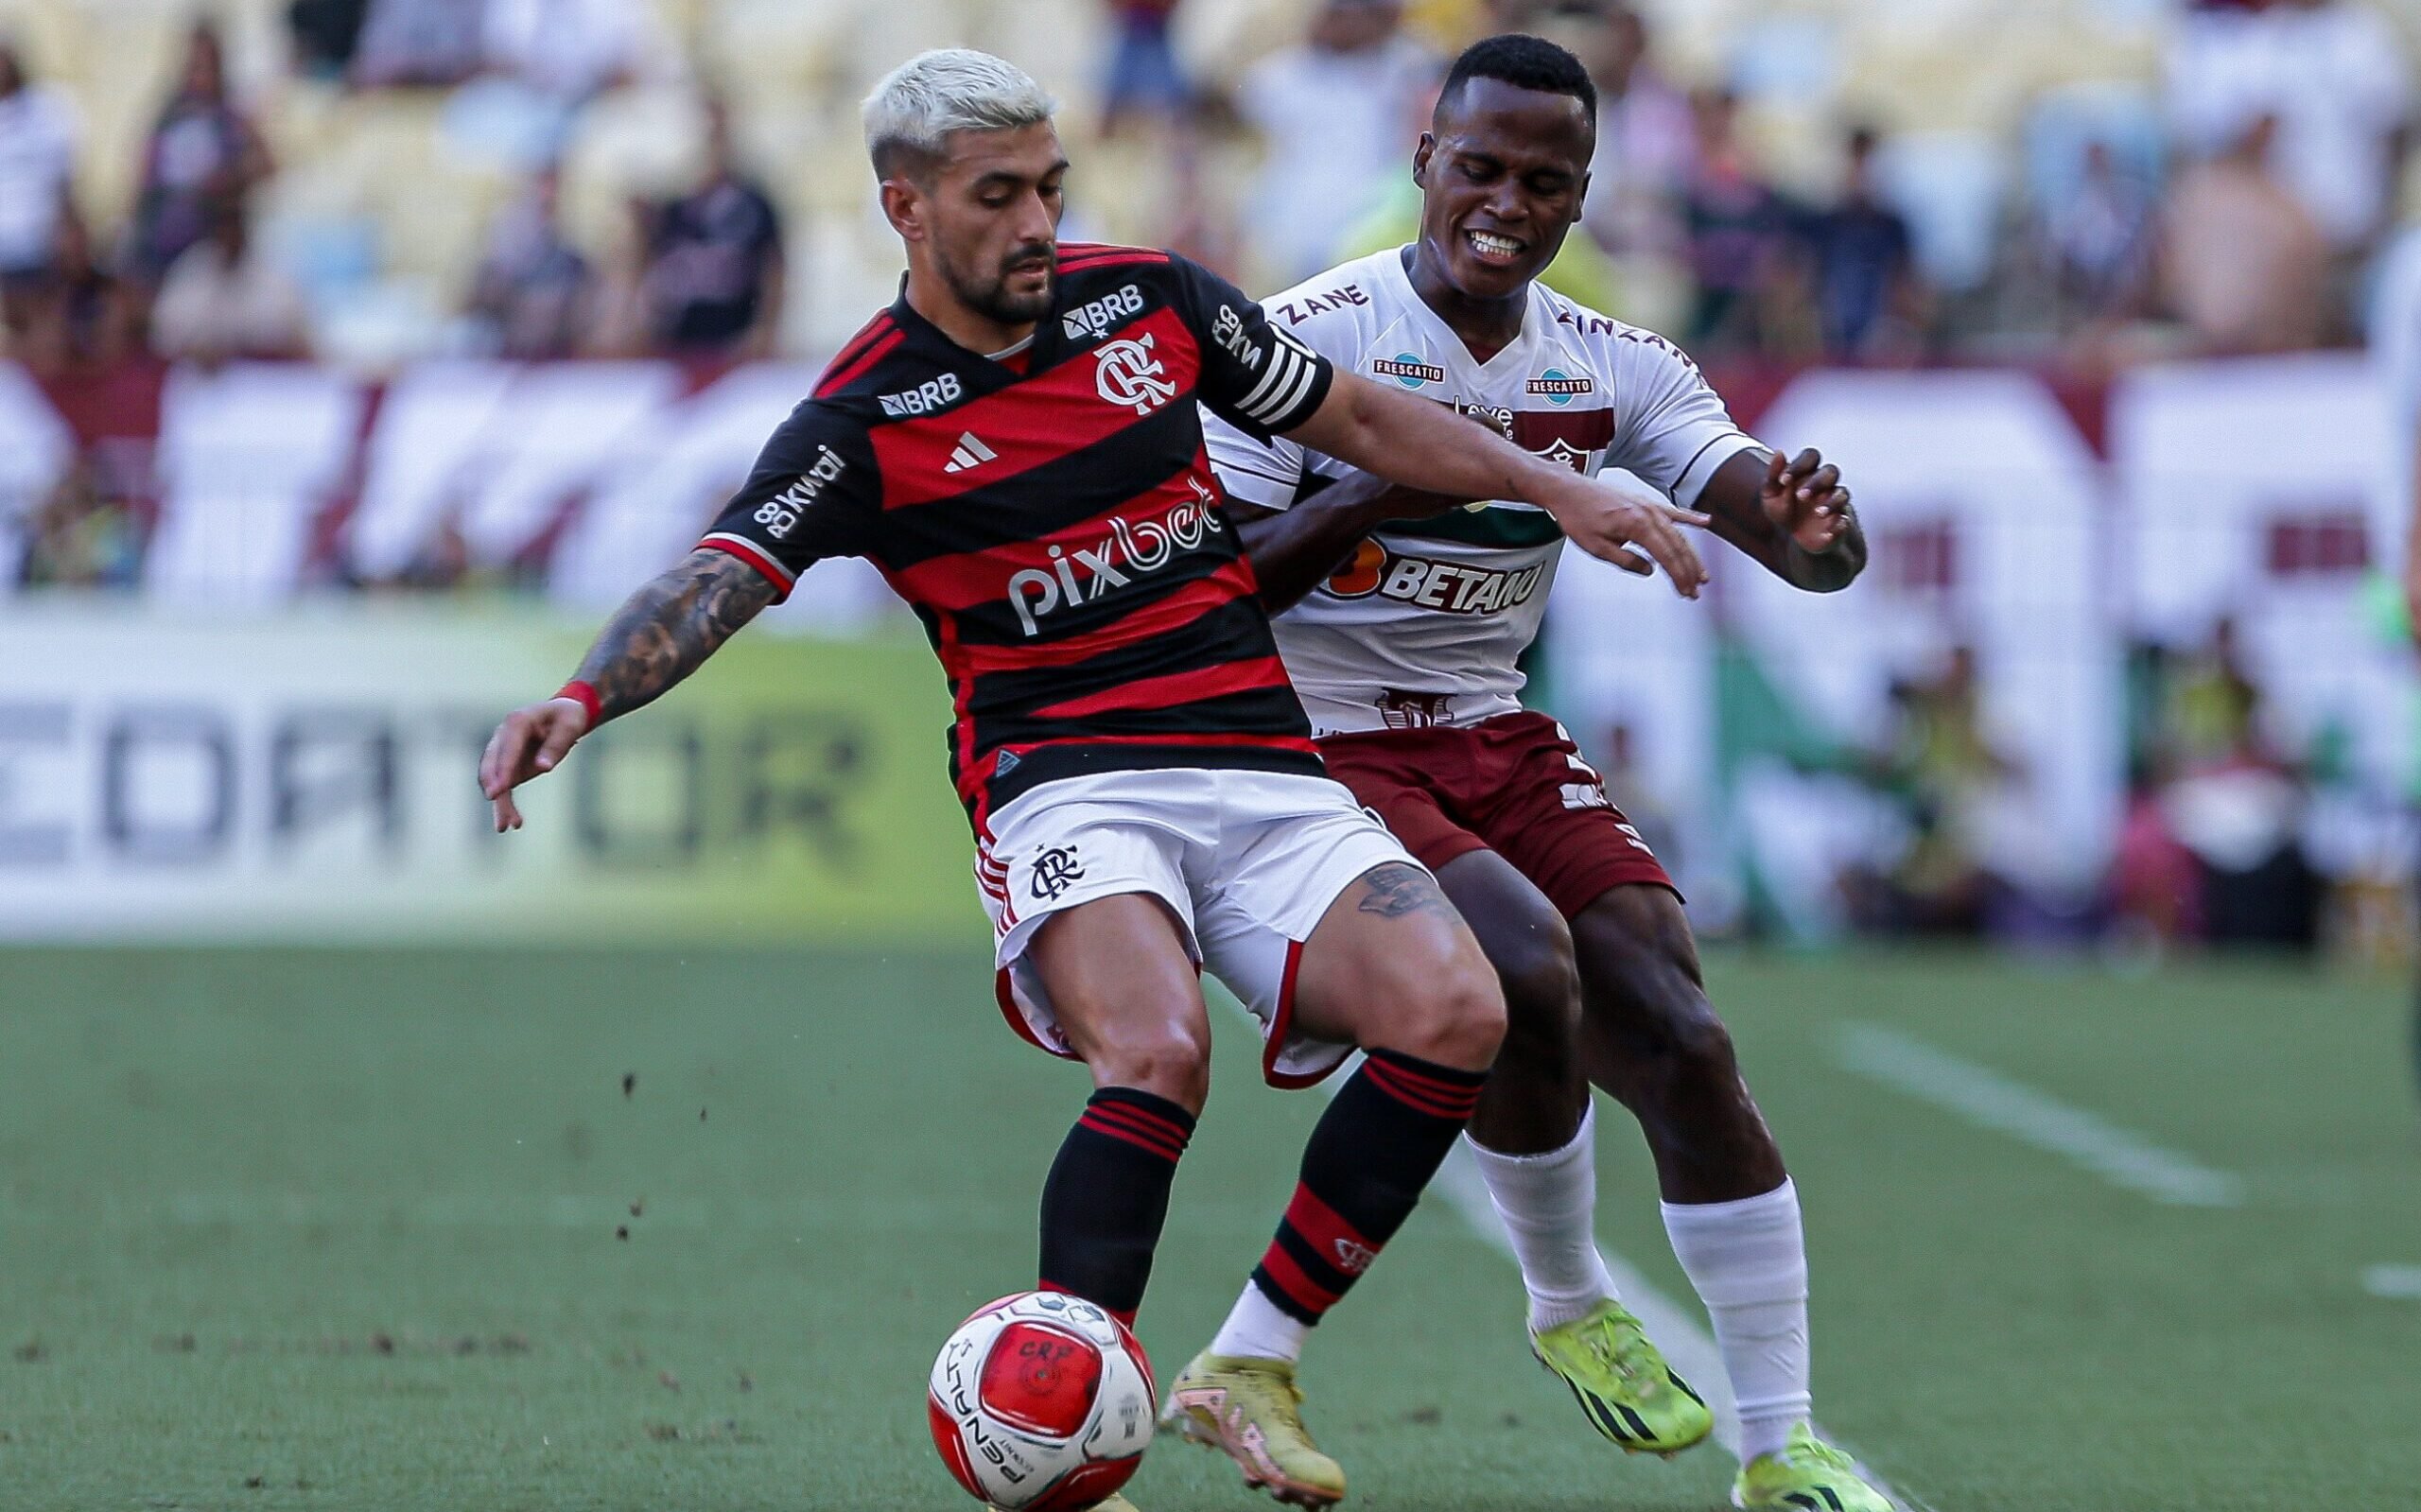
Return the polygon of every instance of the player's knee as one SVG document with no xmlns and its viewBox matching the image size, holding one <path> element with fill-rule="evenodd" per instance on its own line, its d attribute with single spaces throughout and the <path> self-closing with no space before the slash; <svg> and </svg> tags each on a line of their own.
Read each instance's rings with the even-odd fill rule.
<svg viewBox="0 0 2421 1512">
<path fill-rule="evenodd" d="M 1492 1065 L 1507 1033 L 1507 1000 L 1496 974 L 1468 934 L 1456 946 L 1434 960 L 1418 963 L 1392 986 L 1403 1007 L 1398 1038 L 1404 1052 L 1443 1065 L 1477 1071 Z"/>
<path fill-rule="evenodd" d="M 1706 995 L 1694 941 L 1677 898 L 1660 888 L 1622 887 L 1608 894 L 1575 921 L 1575 935 L 1590 979 L 1589 1012 L 1638 1069 L 1661 1073 L 1647 1078 L 1650 1084 L 1670 1085 L 1675 1079 L 1736 1076 L 1736 1058 L 1730 1034 Z"/>
<path fill-rule="evenodd" d="M 1703 992 L 1693 989 L 1674 992 L 1651 1007 L 1654 1022 L 1654 1042 L 1675 1069 L 1690 1079 L 1728 1079 L 1737 1075 L 1737 1059 L 1731 1034 Z"/>
<path fill-rule="evenodd" d="M 1210 1075 L 1210 1044 L 1209 1025 L 1200 1016 L 1188 1014 L 1150 1015 L 1130 1014 L 1098 1029 L 1084 1054 L 1098 1085 L 1126 1086 L 1151 1092 L 1198 1112 L 1207 1100 Z"/>
<path fill-rule="evenodd" d="M 1549 914 L 1524 930 L 1487 941 L 1489 959 L 1498 976 L 1507 1009 L 1508 1043 L 1543 1051 L 1566 1047 L 1575 1034 L 1579 1009 L 1580 985 L 1570 931 L 1559 915 Z"/>
</svg>

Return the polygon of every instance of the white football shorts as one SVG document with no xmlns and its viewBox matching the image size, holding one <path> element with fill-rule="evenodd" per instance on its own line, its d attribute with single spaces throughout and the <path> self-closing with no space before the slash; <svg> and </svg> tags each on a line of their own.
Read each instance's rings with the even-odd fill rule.
<svg viewBox="0 0 2421 1512">
<path fill-rule="evenodd" d="M 1120 894 L 1145 894 L 1159 899 L 1180 925 L 1191 957 L 1231 990 L 1263 1027 L 1264 1076 L 1276 1086 L 1306 1086 L 1336 1069 L 1353 1047 L 1306 1038 L 1291 1031 L 1296 974 L 1303 943 L 1336 898 L 1361 876 L 1388 862 L 1418 866 L 1404 847 L 1338 783 L 1328 778 L 1245 770 L 1183 768 L 1111 772 L 1051 781 L 1021 794 L 992 816 L 974 860 L 979 893 L 995 928 L 999 999 L 1011 1028 L 1042 1050 L 1073 1059 L 1040 979 L 1024 954 L 1036 928 L 1054 912 Z"/>
</svg>

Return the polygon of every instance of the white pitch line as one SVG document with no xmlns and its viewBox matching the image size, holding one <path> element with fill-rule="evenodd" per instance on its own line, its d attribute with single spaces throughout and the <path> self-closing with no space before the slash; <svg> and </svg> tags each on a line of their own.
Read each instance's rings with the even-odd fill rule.
<svg viewBox="0 0 2421 1512">
<path fill-rule="evenodd" d="M 1639 1319 L 1670 1364 L 1700 1393 L 1716 1419 L 1713 1437 L 1736 1459 L 1740 1442 L 1739 1425 L 1731 1383 L 1716 1343 L 1698 1313 L 1663 1295 L 1632 1264 L 1600 1243 L 1599 1251 L 1623 1302 Z M 1445 1198 L 1476 1237 L 1509 1260 L 1517 1257 L 1486 1189 L 1484 1179 L 1467 1146 L 1459 1140 L 1430 1189 Z M 1933 1512 L 1891 1486 L 1859 1457 L 1857 1470 L 1874 1488 L 1909 1512 Z M 1841 1441 L 1812 1423 L 1820 1437 L 1838 1446 Z"/>
<path fill-rule="evenodd" d="M 2116 1186 L 2165 1205 L 2205 1208 L 2237 1208 L 2244 1200 L 2244 1182 L 2238 1174 L 2211 1168 L 1986 1067 L 1941 1050 L 1898 1030 L 1869 1023 L 1850 1023 L 1841 1029 L 1837 1050 L 1842 1067 L 1947 1111 L 1971 1123 L 2058 1156 Z"/>
<path fill-rule="evenodd" d="M 2368 1267 L 2360 1274 L 2364 1291 L 2375 1296 L 2395 1300 L 2421 1300 L 2421 1265 L 2377 1264 Z"/>
</svg>

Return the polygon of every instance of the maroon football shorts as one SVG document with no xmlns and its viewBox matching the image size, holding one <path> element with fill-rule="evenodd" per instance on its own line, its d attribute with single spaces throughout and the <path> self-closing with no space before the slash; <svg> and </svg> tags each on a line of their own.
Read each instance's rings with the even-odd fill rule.
<svg viewBox="0 0 2421 1512">
<path fill-rule="evenodd" d="M 1557 721 L 1527 711 L 1487 720 L 1475 725 L 1332 735 L 1317 741 L 1330 773 L 1379 816 L 1418 860 L 1434 871 L 1474 849 L 1493 849 L 1535 883 L 1567 918 L 1575 917 L 1613 886 L 1643 882 L 1679 891 L 1647 844 L 1608 796 L 1602 781 Z"/>
</svg>

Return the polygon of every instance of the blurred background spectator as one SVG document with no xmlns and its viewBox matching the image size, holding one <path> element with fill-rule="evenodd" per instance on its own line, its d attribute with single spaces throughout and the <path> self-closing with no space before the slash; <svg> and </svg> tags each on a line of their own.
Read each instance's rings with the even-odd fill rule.
<svg viewBox="0 0 2421 1512">
<path fill-rule="evenodd" d="M 379 87 L 452 85 L 476 74 L 484 59 L 487 0 L 369 0 L 353 58 L 355 79 L 361 84 Z"/>
<path fill-rule="evenodd" d="M 1705 356 L 1721 356 L 1784 342 L 1782 324 L 1769 298 L 1779 287 L 1790 225 L 1789 207 L 1764 173 L 1738 130 L 1740 100 L 1726 89 L 1702 89 L 1692 99 L 1695 133 L 1692 167 L 1682 192 L 1682 213 L 1697 296 L 1683 342 Z"/>
<path fill-rule="evenodd" d="M 292 0 L 286 12 L 296 72 L 322 80 L 342 79 L 351 69 L 370 5 L 370 0 Z"/>
<path fill-rule="evenodd" d="M 124 266 L 135 287 L 144 293 L 157 287 L 182 256 L 203 238 L 215 208 L 241 199 L 270 176 L 273 165 L 259 132 L 230 98 L 222 38 L 216 25 L 205 21 L 194 25 L 187 35 L 177 82 L 153 123 L 144 148 L 140 183 L 129 228 Z"/>
<path fill-rule="evenodd" d="M 1942 669 L 1928 677 L 1895 682 L 1890 693 L 1892 722 L 1888 744 L 1872 754 L 1868 779 L 1900 809 L 1907 831 L 1896 855 L 1880 865 L 1854 864 L 1842 878 L 1854 924 L 1865 933 L 1980 937 L 1993 922 L 1993 912 L 2012 888 L 1987 864 L 1994 808 L 2022 773 L 1984 730 L 1976 649 L 1961 643 L 1952 648 Z"/>
<path fill-rule="evenodd" d="M 1601 89 L 1600 146 L 1581 245 L 1558 280 L 1719 360 L 2080 357 L 2092 371 L 2184 349 L 2258 352 L 2350 341 L 2400 216 L 2420 19 L 2365 0 L 2256 0 L 2213 4 L 2064 0 L 2000 17 L 1979 0 L 1775 6 L 1671 0 L 932 0 L 920 9 L 701 0 L 227 0 L 220 13 L 107 25 L 51 9 L 42 26 L 77 61 L 61 93 L 0 63 L 0 266 L 46 264 L 67 177 L 138 331 L 148 292 L 198 235 L 207 196 L 256 188 L 257 231 L 306 290 L 319 349 L 378 366 L 447 346 L 454 298 L 519 226 L 530 174 L 556 170 L 549 267 L 614 269 L 629 327 L 600 349 L 819 352 L 855 328 L 888 287 L 895 255 L 860 188 L 849 110 L 867 83 L 906 49 L 954 37 L 1018 53 L 1069 101 L 1076 232 L 1182 246 L 1258 288 L 1298 280 L 1402 221 L 1404 165 L 1443 57 L 1485 28 L 1525 26 L 1575 49 Z M 733 130 L 758 133 L 760 177 L 735 171 Z M 26 340 L 32 282 L 9 274 L 15 331 Z M 2008 24 L 1989 48 L 1959 28 L 1988 13 Z M 1019 43 L 1055 27 L 1079 44 L 1040 51 Z M 652 205 L 637 246 L 625 248 L 633 200 Z"/>
<path fill-rule="evenodd" d="M 1102 130 L 1113 135 L 1130 116 L 1169 118 L 1180 115 L 1193 104 L 1193 91 L 1175 49 L 1174 21 L 1180 0 L 1105 0 L 1111 28 L 1111 51 L 1102 84 Z"/>
<path fill-rule="evenodd" d="M 2136 646 L 2131 658 L 2131 767 L 2138 774 L 2114 881 L 2118 907 L 2167 939 L 2310 949 L 2318 943 L 2322 890 L 2301 837 L 2308 808 L 2307 774 L 2279 747 L 2268 722 L 2261 688 L 2247 668 L 2234 617 L 2221 617 L 2204 641 L 2180 653 L 2153 642 Z"/>
<path fill-rule="evenodd" d="M 1813 282 L 1825 356 L 1854 361 L 1888 354 L 1913 354 L 1924 317 L 1922 288 L 1912 262 L 1912 235 L 1907 219 L 1884 199 L 1874 173 L 1878 133 L 1861 126 L 1848 135 L 1846 174 L 1837 201 L 1809 217 L 1805 231 L 1813 264 Z"/>
<path fill-rule="evenodd" d="M 167 270 L 150 314 L 152 349 L 164 357 L 213 364 L 237 358 L 261 359 L 308 356 L 307 315 L 301 287 L 260 248 L 253 234 L 249 201 L 241 192 L 231 192 L 207 199 L 202 208 L 202 236 L 181 253 Z"/>
<path fill-rule="evenodd" d="M 2301 201 L 2274 176 L 2268 163 L 2277 117 L 2263 114 L 2251 122 L 2229 148 L 2185 170 L 2172 191 L 2164 217 L 2161 283 L 2164 296 L 2200 351 L 2223 354 L 2302 350 L 2317 345 L 2327 328 L 2328 247 L 2324 235 Z"/>
<path fill-rule="evenodd" d="M 1442 64 L 1437 54 L 1403 33 L 1400 0 L 1321 0 L 1303 41 L 1265 57 L 1245 73 L 1237 91 L 1237 112 L 1268 148 L 1248 205 L 1249 246 L 1263 263 L 1262 281 L 1270 287 L 1288 286 L 1331 265 L 1340 228 L 1351 225 L 1377 206 L 1387 180 L 1406 175 L 1415 100 L 1433 86 Z"/>
<path fill-rule="evenodd" d="M 106 370 L 124 354 L 127 311 L 121 283 L 104 266 L 83 217 L 70 201 L 56 221 L 51 265 L 16 337 L 20 357 L 32 372 L 44 377 Z"/>
<path fill-rule="evenodd" d="M 1614 253 L 1644 252 L 1678 257 L 1683 243 L 1676 208 L 1695 155 L 1695 125 L 1688 95 L 1667 78 L 1653 52 L 1648 24 L 1635 7 L 1611 0 L 1582 0 L 1563 5 L 1547 17 L 1542 33 L 1571 48 L 1588 67 L 1599 94 L 1598 148 L 1586 212 L 1588 227 L 1602 245 Z"/>
<path fill-rule="evenodd" d="M 643 0 L 488 0 L 481 38 L 483 62 L 547 96 L 569 104 L 583 102 L 603 91 L 660 68 L 667 45 Z"/>
<path fill-rule="evenodd" d="M 2081 177 L 2075 189 L 2040 207 L 2038 230 L 2046 245 L 2055 285 L 2058 317 L 2064 325 L 2094 331 L 2143 315 L 2149 295 L 2156 237 L 2157 190 L 2155 184 L 2122 164 L 2107 140 L 2097 138 L 2083 144 Z"/>
<path fill-rule="evenodd" d="M 532 177 L 525 192 L 497 217 L 476 275 L 466 312 L 476 326 L 474 343 L 479 350 L 520 360 L 567 357 L 582 352 L 590 341 L 596 323 L 596 275 L 587 258 L 566 239 L 560 219 L 560 172 L 550 167 Z"/>
<path fill-rule="evenodd" d="M 2262 144 L 2263 162 L 2317 223 L 2332 249 L 2351 255 L 2369 251 L 2392 220 L 2396 188 L 2412 120 L 2413 80 L 2402 42 L 2380 9 L 2363 0 L 2271 0 L 2248 7 L 2194 7 L 2182 21 L 2164 64 L 2168 111 L 2186 151 L 2206 157 L 2238 151 L 2258 118 L 2275 117 L 2277 129 Z"/>
<path fill-rule="evenodd" d="M 62 219 L 72 213 L 72 178 L 76 143 L 73 111 L 64 95 L 28 79 L 22 54 L 13 43 L 0 39 L 0 314 L 12 333 L 23 334 L 56 295 L 58 241 Z"/>
<path fill-rule="evenodd" d="M 779 323 L 786 284 L 781 217 L 766 193 L 741 171 L 735 158 L 729 112 L 716 99 L 705 104 L 705 166 L 692 190 L 647 211 L 641 292 L 649 334 L 656 350 L 678 354 L 762 356 L 771 351 Z"/>
<path fill-rule="evenodd" d="M 99 465 L 82 459 L 63 478 L 32 517 L 22 577 L 27 587 L 116 590 L 132 589 L 139 582 L 147 526 L 134 501 L 105 487 Z"/>
</svg>

